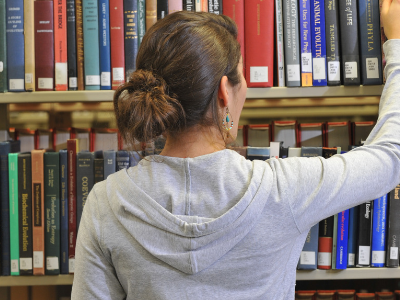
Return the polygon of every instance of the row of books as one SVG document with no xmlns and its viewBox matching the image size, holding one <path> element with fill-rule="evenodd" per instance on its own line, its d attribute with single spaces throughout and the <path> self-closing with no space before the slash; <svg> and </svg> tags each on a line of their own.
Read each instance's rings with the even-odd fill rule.
<svg viewBox="0 0 400 300">
<path fill-rule="evenodd" d="M 295 292 L 295 300 L 323 300 L 321 299 L 330 300 L 357 300 L 361 299 L 366 300 L 395 300 L 400 299 L 400 290 L 390 291 L 376 292 L 372 293 L 364 292 L 357 292 L 354 290 L 300 290 Z"/>
</svg>

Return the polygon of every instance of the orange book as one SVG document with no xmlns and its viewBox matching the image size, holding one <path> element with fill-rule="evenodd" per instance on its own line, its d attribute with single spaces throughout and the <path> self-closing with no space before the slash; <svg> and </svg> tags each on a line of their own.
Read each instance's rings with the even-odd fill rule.
<svg viewBox="0 0 400 300">
<path fill-rule="evenodd" d="M 48 285 L 50 286 L 32 286 L 31 289 L 31 295 L 30 299 L 33 300 L 51 300 L 58 299 L 57 286 L 52 286 Z"/>
<path fill-rule="evenodd" d="M 31 151 L 32 171 L 32 199 L 33 227 L 32 231 L 33 241 L 33 275 L 45 275 L 44 251 L 45 247 L 45 225 L 44 202 L 44 175 L 43 171 L 44 163 L 44 149 L 36 149 Z"/>
<path fill-rule="evenodd" d="M 30 299 L 29 294 L 29 286 L 11 286 L 10 288 L 9 295 L 9 299 L 12 300 L 28 300 Z"/>
<path fill-rule="evenodd" d="M 68 88 L 68 76 L 67 53 L 67 33 L 66 10 L 66 0 L 56 0 L 53 5 L 54 11 L 54 43 L 55 57 L 54 55 L 55 63 L 55 91 L 66 91 Z"/>
<path fill-rule="evenodd" d="M 201 0 L 202 2 L 201 8 L 203 10 L 201 11 L 208 12 L 208 0 Z"/>
</svg>

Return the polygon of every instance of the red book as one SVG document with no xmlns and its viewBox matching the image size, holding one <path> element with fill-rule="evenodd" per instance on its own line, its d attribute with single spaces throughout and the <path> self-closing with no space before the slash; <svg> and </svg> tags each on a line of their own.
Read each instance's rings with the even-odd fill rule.
<svg viewBox="0 0 400 300">
<path fill-rule="evenodd" d="M 337 300 L 354 300 L 355 298 L 355 290 L 337 290 Z"/>
<path fill-rule="evenodd" d="M 248 87 L 273 87 L 274 65 L 274 0 L 246 0 L 245 5 L 245 55 L 246 80 Z"/>
<path fill-rule="evenodd" d="M 66 10 L 66 0 L 58 0 L 54 2 L 54 33 L 55 65 L 55 91 L 66 91 L 68 88 L 68 76 L 67 53 L 67 33 Z"/>
<path fill-rule="evenodd" d="M 356 293 L 356 299 L 358 300 L 358 299 L 362 300 L 360 299 L 367 300 L 375 300 L 375 293 Z"/>
<path fill-rule="evenodd" d="M 124 21 L 123 0 L 110 0 L 110 43 L 111 57 L 112 89 L 114 90 L 118 88 L 118 86 L 125 82 L 125 65 L 124 38 Z"/>
<path fill-rule="evenodd" d="M 395 300 L 396 298 L 395 299 L 395 294 L 392 292 L 375 292 L 376 296 L 376 300 Z"/>
<path fill-rule="evenodd" d="M 315 290 L 300 290 L 295 292 L 295 300 L 301 300 L 299 299 L 308 300 L 315 300 L 315 296 L 316 292 Z"/>
<path fill-rule="evenodd" d="M 315 300 L 336 300 L 336 290 L 317 290 L 315 297 Z"/>
<path fill-rule="evenodd" d="M 229 17 L 233 20 L 234 20 L 237 26 L 238 30 L 238 40 L 241 46 L 241 51 L 243 59 L 243 68 L 244 66 L 243 74 L 246 74 L 245 69 L 245 29 L 244 24 L 245 20 L 244 13 L 244 0 L 223 0 L 223 14 Z"/>
<path fill-rule="evenodd" d="M 322 147 L 324 143 L 324 139 L 323 134 L 324 132 L 323 123 L 301 123 L 300 125 L 299 123 L 298 133 L 298 137 L 299 147 L 305 146 L 308 147 Z"/>
<path fill-rule="evenodd" d="M 53 23 L 53 1 L 34 1 L 34 8 L 35 30 L 35 71 L 36 75 L 35 82 L 36 91 L 54 91 L 54 46 Z"/>
</svg>

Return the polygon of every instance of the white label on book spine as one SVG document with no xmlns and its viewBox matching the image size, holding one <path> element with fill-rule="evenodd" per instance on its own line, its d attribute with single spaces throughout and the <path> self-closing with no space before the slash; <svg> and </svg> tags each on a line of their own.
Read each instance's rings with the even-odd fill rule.
<svg viewBox="0 0 400 300">
<path fill-rule="evenodd" d="M 340 62 L 338 61 L 329 61 L 328 64 L 328 80 L 331 81 L 340 81 Z"/>
<path fill-rule="evenodd" d="M 111 86 L 111 73 L 109 72 L 102 72 L 101 75 L 101 86 Z"/>
<path fill-rule="evenodd" d="M 70 77 L 69 80 L 69 87 L 72 88 L 77 88 L 77 77 Z"/>
<path fill-rule="evenodd" d="M 355 264 L 355 253 L 349 253 L 348 256 L 348 265 L 350 266 L 354 266 Z"/>
<path fill-rule="evenodd" d="M 398 258 L 398 247 L 390 247 L 390 259 L 392 259 L 397 260 Z"/>
<path fill-rule="evenodd" d="M 305 73 L 311 73 L 312 71 L 312 63 L 311 65 L 312 54 L 310 53 L 303 53 L 301 54 L 302 58 L 302 72 Z"/>
<path fill-rule="evenodd" d="M 4 68 L 3 66 L 3 62 L 1 60 L 0 63 L 0 72 L 3 72 Z"/>
<path fill-rule="evenodd" d="M 13 273 L 15 272 L 19 272 L 18 261 L 18 259 L 15 259 L 11 260 L 11 272 Z"/>
<path fill-rule="evenodd" d="M 124 68 L 113 68 L 113 81 L 124 81 Z"/>
<path fill-rule="evenodd" d="M 32 258 L 20 258 L 20 269 L 23 270 L 32 270 L 33 262 L 32 263 Z"/>
<path fill-rule="evenodd" d="M 300 65 L 298 64 L 294 64 L 296 65 L 287 65 L 288 82 L 289 81 L 300 81 Z"/>
<path fill-rule="evenodd" d="M 66 85 L 68 82 L 68 67 L 67 63 L 55 63 L 55 83 L 61 85 Z"/>
<path fill-rule="evenodd" d="M 25 73 L 25 83 L 30 84 L 34 83 L 33 82 L 33 74 L 31 73 Z"/>
<path fill-rule="evenodd" d="M 10 79 L 9 82 L 9 89 L 10 91 L 15 90 L 24 90 L 24 84 L 25 86 L 24 79 Z"/>
<path fill-rule="evenodd" d="M 38 78 L 38 88 L 41 89 L 53 89 L 53 78 Z"/>
<path fill-rule="evenodd" d="M 98 75 L 87 75 L 86 78 L 86 85 L 100 85 L 100 76 Z"/>
<path fill-rule="evenodd" d="M 385 263 L 385 261 L 386 251 L 372 251 L 372 263 L 380 264 Z"/>
<path fill-rule="evenodd" d="M 49 270 L 58 270 L 59 268 L 59 264 L 58 257 L 47 257 L 46 260 L 46 269 Z"/>
<path fill-rule="evenodd" d="M 75 259 L 73 258 L 69 258 L 69 273 L 74 273 L 74 267 Z"/>
<path fill-rule="evenodd" d="M 315 265 L 315 252 L 311 251 L 302 251 L 301 253 L 300 260 L 300 264 L 307 265 Z"/>
<path fill-rule="evenodd" d="M 326 80 L 326 67 L 325 58 L 323 57 L 321 58 L 313 58 L 313 79 L 316 80 Z"/>
<path fill-rule="evenodd" d="M 367 78 L 370 79 L 379 78 L 379 71 L 378 62 L 378 58 L 374 57 L 375 58 L 366 58 L 366 64 Z"/>
<path fill-rule="evenodd" d="M 44 252 L 42 251 L 34 251 L 33 254 L 33 258 L 34 268 L 43 268 L 44 266 Z"/>
<path fill-rule="evenodd" d="M 268 81 L 268 67 L 266 66 L 264 67 L 250 67 L 250 82 L 255 83 L 267 83 Z"/>
<path fill-rule="evenodd" d="M 359 246 L 359 253 L 358 260 L 358 264 L 363 265 L 369 265 L 370 263 L 370 246 Z"/>
<path fill-rule="evenodd" d="M 318 266 L 331 266 L 331 253 L 325 252 L 318 252 Z"/>
<path fill-rule="evenodd" d="M 346 62 L 345 65 L 345 78 L 349 79 L 356 78 L 357 78 L 357 62 Z"/>
</svg>

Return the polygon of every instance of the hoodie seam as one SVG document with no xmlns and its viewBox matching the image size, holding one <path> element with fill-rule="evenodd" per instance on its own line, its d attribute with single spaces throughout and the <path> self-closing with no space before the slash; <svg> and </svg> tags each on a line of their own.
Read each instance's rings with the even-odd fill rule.
<svg viewBox="0 0 400 300">
<path fill-rule="evenodd" d="M 191 182 L 191 177 L 190 172 L 189 161 L 187 160 L 185 160 L 185 180 L 186 178 L 185 186 L 186 190 L 185 201 L 185 215 L 190 215 L 190 200 Z"/>
</svg>

